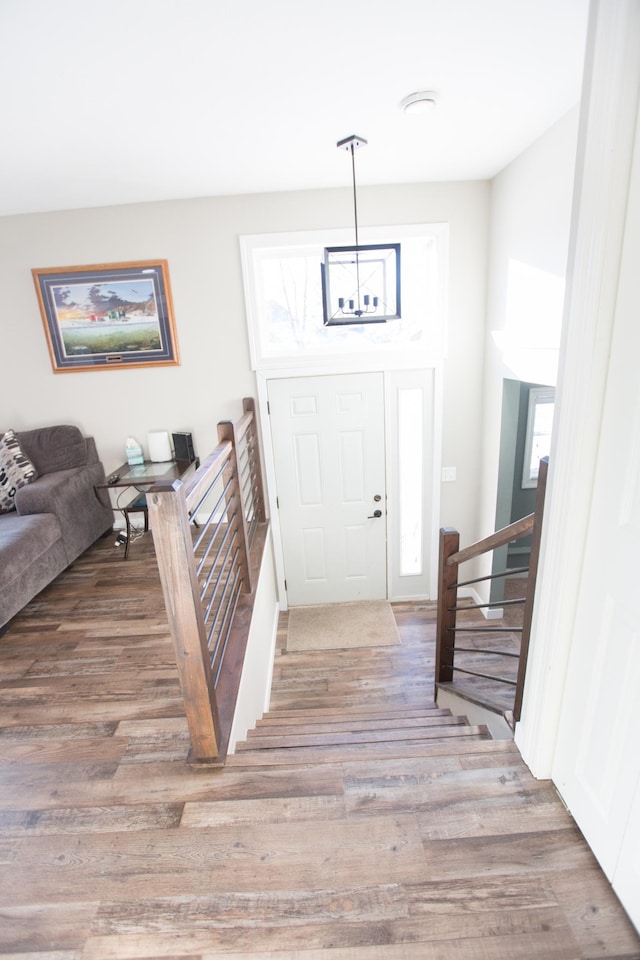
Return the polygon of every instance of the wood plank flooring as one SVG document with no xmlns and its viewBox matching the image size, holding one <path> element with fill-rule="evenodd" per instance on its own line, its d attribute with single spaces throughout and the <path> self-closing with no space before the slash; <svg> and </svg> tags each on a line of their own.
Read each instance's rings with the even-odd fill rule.
<svg viewBox="0 0 640 960">
<path fill-rule="evenodd" d="M 126 563 L 109 537 L 99 542 L 16 617 L 0 640 L 0 957 L 27 960 L 212 960 L 223 957 L 263 960 L 626 960 L 640 957 L 640 942 L 581 836 L 550 783 L 533 780 L 512 741 L 498 741 L 433 706 L 434 609 L 428 604 L 395 605 L 400 646 L 299 654 L 286 651 L 286 615 L 281 617 L 271 710 L 221 772 L 187 767 L 188 736 L 150 537 L 134 543 Z"/>
</svg>

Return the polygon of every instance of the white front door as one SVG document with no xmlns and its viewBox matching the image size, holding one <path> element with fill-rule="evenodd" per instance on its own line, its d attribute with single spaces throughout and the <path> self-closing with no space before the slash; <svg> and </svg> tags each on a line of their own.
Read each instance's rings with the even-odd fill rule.
<svg viewBox="0 0 640 960">
<path fill-rule="evenodd" d="M 288 602 L 291 606 L 385 598 L 387 594 L 384 414 L 384 385 L 382 372 L 269 380 L 268 388 L 269 411 Z"/>
</svg>

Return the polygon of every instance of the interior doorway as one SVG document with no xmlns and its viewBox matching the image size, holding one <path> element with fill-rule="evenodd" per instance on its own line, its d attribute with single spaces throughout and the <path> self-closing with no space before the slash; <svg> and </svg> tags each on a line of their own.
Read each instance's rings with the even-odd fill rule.
<svg viewBox="0 0 640 960">
<path fill-rule="evenodd" d="M 542 435 L 542 428 L 547 429 L 547 417 L 536 417 L 536 412 L 552 413 L 553 387 L 505 378 L 503 382 L 503 394 L 495 530 L 501 529 L 535 511 L 537 471 L 532 471 L 531 463 L 541 456 L 548 455 L 548 445 L 544 443 L 550 439 L 551 424 L 548 425 L 548 434 Z M 528 568 L 532 537 L 528 536 L 494 551 L 492 573 L 498 573 L 508 569 Z M 504 592 L 506 583 L 503 577 L 492 581 L 490 598 L 492 602 L 499 602 L 505 598 Z M 532 401 L 542 400 L 544 394 L 544 402 L 537 403 Z"/>
</svg>

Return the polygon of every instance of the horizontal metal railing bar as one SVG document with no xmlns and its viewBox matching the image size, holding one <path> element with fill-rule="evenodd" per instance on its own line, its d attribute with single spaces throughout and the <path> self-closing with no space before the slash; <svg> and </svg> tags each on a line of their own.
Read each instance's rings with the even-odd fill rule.
<svg viewBox="0 0 640 960">
<path fill-rule="evenodd" d="M 256 517 L 253 517 L 247 526 L 247 535 L 249 546 L 252 546 L 254 541 L 257 530 L 258 530 L 259 522 Z"/>
<path fill-rule="evenodd" d="M 202 491 L 202 495 L 198 501 L 190 506 L 190 513 L 197 515 L 203 505 L 211 494 L 211 492 L 217 485 L 220 481 L 224 471 L 221 470 L 211 477 L 210 481 Z M 216 509 L 215 506 L 209 513 L 215 513 Z M 220 501 L 219 497 L 218 504 Z"/>
<path fill-rule="evenodd" d="M 245 502 L 247 497 L 251 491 L 251 477 L 249 476 L 244 477 L 240 476 L 239 479 L 240 483 L 239 484 L 241 495 L 242 501 Z"/>
<path fill-rule="evenodd" d="M 252 496 L 252 479 L 250 475 L 246 476 L 241 484 L 241 494 L 243 502 L 246 503 L 248 497 Z"/>
<path fill-rule="evenodd" d="M 205 525 L 210 524 L 218 514 L 224 514 L 225 510 L 223 507 L 228 490 L 232 482 L 232 478 L 231 476 L 222 489 L 214 505 L 208 508 L 208 518 Z M 198 505 L 198 509 L 202 506 L 209 496 L 216 484 L 212 484 L 202 501 Z"/>
<path fill-rule="evenodd" d="M 461 627 L 457 626 L 454 628 L 449 627 L 448 629 L 458 633 L 464 632 L 471 633 L 514 633 L 522 631 L 522 627 Z"/>
<path fill-rule="evenodd" d="M 203 531 L 210 533 L 209 539 L 199 559 L 194 544 L 194 555 L 197 561 L 196 571 L 199 577 L 206 562 L 209 558 L 211 551 L 219 541 L 220 530 L 224 528 L 228 532 L 229 526 L 223 514 L 218 520 L 214 520 L 212 513 L 208 518 Z M 216 554 L 211 565 L 211 569 L 215 568 L 218 557 Z M 202 546 L 203 534 L 198 539 L 197 547 Z M 226 533 L 223 536 L 223 540 Z"/>
<path fill-rule="evenodd" d="M 468 611 L 486 608 L 500 607 L 512 605 L 524 604 L 526 601 L 526 597 L 514 599 L 477 604 L 470 604 L 461 606 L 451 607 L 447 608 L 450 612 L 455 611 Z"/>
<path fill-rule="evenodd" d="M 218 478 L 231 459 L 233 447 L 230 441 L 224 441 L 217 446 L 196 471 L 185 483 L 185 489 L 184 494 L 188 509 L 193 512 L 196 504 L 202 502 L 203 497 L 202 490 L 209 490 L 212 484 L 211 476 Z"/>
<path fill-rule="evenodd" d="M 230 627 L 229 622 L 229 610 L 234 604 L 234 591 L 236 586 L 239 573 L 237 567 L 233 578 L 227 581 L 228 590 L 224 600 L 224 606 L 220 606 L 220 615 L 218 619 L 218 625 L 216 641 L 212 653 L 210 665 L 213 670 L 218 654 L 223 657 L 224 648 Z"/>
<path fill-rule="evenodd" d="M 243 579 L 240 579 L 236 586 L 234 583 L 234 602 L 228 626 L 216 668 L 214 674 L 214 685 L 217 685 L 223 664 L 227 646 L 233 624 L 233 620 L 237 607 L 242 589 Z M 215 669 L 212 663 L 212 671 Z"/>
<path fill-rule="evenodd" d="M 233 584 L 238 575 L 238 565 L 237 560 L 239 552 L 239 548 L 237 548 L 229 563 L 229 572 L 225 578 L 217 581 L 216 588 L 221 584 L 223 588 L 219 596 L 218 603 L 213 616 L 208 633 L 207 640 L 209 648 L 211 648 L 211 641 L 219 627 L 221 610 L 222 612 L 225 598 L 229 591 L 230 584 Z M 214 597 L 212 597 L 211 603 L 208 608 L 210 612 Z M 234 580 L 231 579 L 233 573 Z"/>
<path fill-rule="evenodd" d="M 474 671 L 453 665 L 449 665 L 455 671 L 480 678 L 494 681 L 514 686 L 516 686 L 517 682 L 508 678 L 505 678 L 494 675 Z"/>
<path fill-rule="evenodd" d="M 230 582 L 229 601 L 227 605 L 227 612 L 232 607 L 231 623 L 223 618 L 216 640 L 214 644 L 209 643 L 210 651 L 210 668 L 214 676 L 214 682 L 217 682 L 227 643 L 232 623 L 233 613 L 236 609 L 243 582 L 244 582 L 240 574 L 240 568 L 236 566 L 234 577 Z M 225 623 L 228 623 L 227 629 L 223 630 Z"/>
<path fill-rule="evenodd" d="M 220 541 L 214 558 L 209 568 L 209 572 L 201 587 L 201 601 L 203 601 L 211 581 L 215 575 L 217 581 L 221 580 L 221 575 L 225 568 L 225 563 L 232 545 L 237 538 L 233 533 L 233 528 L 231 524 L 227 524 L 223 537 Z M 229 539 L 231 541 L 226 553 L 224 559 L 220 560 L 222 553 Z M 205 615 L 208 616 L 209 606 Z M 221 527 L 219 523 L 218 529 Z"/>
<path fill-rule="evenodd" d="M 455 646 L 455 653 L 462 652 L 480 655 L 496 655 L 510 657 L 518 659 L 520 655 L 519 652 L 508 651 L 488 649 L 467 648 L 458 646 Z"/>
<path fill-rule="evenodd" d="M 245 449 L 240 451 L 238 456 L 239 474 L 243 481 L 247 476 L 251 476 L 251 462 L 249 458 L 248 451 Z"/>
<path fill-rule="evenodd" d="M 202 530 L 194 542 L 194 552 L 198 550 L 208 529 L 212 523 L 220 524 L 222 518 L 229 508 L 221 510 L 221 517 L 217 520 L 215 519 L 216 515 L 220 510 L 221 505 L 225 503 L 227 493 L 233 482 L 233 477 L 229 477 L 227 482 L 222 490 L 216 503 L 211 509 Z M 200 502 L 200 507 L 208 497 L 211 487 L 205 496 L 204 500 Z"/>
<path fill-rule="evenodd" d="M 497 573 L 471 579 L 453 584 L 451 588 L 457 588 L 500 578 L 518 575 L 524 573 L 528 573 L 529 567 L 521 567 L 519 568 L 513 568 Z"/>
<path fill-rule="evenodd" d="M 219 574 L 216 579 L 212 593 L 204 613 L 205 623 L 209 620 L 214 601 L 219 592 L 221 584 L 223 588 L 213 620 L 213 625 L 215 626 L 220 605 L 223 599 L 230 573 L 234 568 L 234 564 L 239 549 L 237 545 L 237 535 L 232 535 L 229 539 L 225 553 L 218 568 Z M 204 603 L 206 591 L 202 595 L 202 602 Z M 236 547 L 236 553 L 232 554 L 233 547 Z"/>
</svg>

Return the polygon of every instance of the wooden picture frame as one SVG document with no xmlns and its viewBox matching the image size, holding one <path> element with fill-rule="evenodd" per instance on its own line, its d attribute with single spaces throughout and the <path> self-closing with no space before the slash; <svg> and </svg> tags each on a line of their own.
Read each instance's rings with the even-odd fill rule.
<svg viewBox="0 0 640 960">
<path fill-rule="evenodd" d="M 50 356 L 54 373 L 145 366 L 180 365 L 167 261 L 159 260 L 39 269 L 32 270 Z"/>
</svg>

